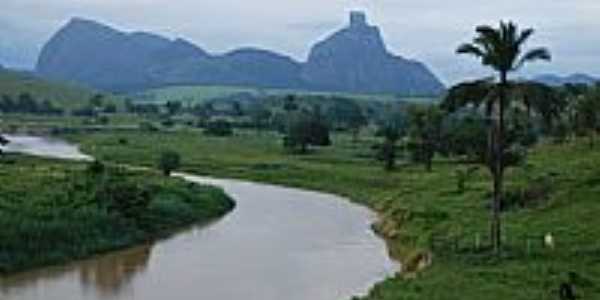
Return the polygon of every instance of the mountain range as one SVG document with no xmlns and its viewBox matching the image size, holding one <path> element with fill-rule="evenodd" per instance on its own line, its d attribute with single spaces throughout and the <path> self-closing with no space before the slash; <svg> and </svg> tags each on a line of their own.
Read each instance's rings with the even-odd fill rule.
<svg viewBox="0 0 600 300">
<path fill-rule="evenodd" d="M 352 12 L 349 25 L 313 46 L 307 62 L 299 62 L 287 56 L 265 50 L 253 48 L 243 48 L 220 55 L 211 54 L 183 39 L 171 40 L 155 34 L 143 32 L 123 32 L 97 22 L 80 18 L 73 18 L 45 44 L 40 54 L 36 67 L 36 73 L 44 78 L 74 82 L 103 90 L 119 92 L 128 92 L 175 85 L 221 85 L 295 89 L 360 93 L 391 93 L 403 95 L 439 95 L 445 90 L 444 85 L 423 63 L 411 60 L 392 54 L 387 50 L 378 28 L 368 24 L 364 12 Z"/>
<path fill-rule="evenodd" d="M 561 86 L 567 84 L 579 84 L 592 85 L 600 82 L 600 78 L 596 78 L 586 74 L 580 73 L 570 75 L 566 76 L 560 76 L 552 74 L 545 74 L 534 77 L 533 81 L 539 82 L 551 86 Z"/>
</svg>

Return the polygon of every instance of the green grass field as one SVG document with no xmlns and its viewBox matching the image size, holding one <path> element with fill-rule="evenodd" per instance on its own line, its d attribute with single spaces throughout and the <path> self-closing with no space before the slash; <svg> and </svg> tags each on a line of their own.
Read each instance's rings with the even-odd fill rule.
<svg viewBox="0 0 600 300">
<path fill-rule="evenodd" d="M 6 155 L 0 159 L 0 274 L 12 273 L 46 265 L 62 263 L 104 252 L 132 246 L 152 240 L 162 238 L 190 224 L 206 222 L 224 214 L 233 207 L 233 203 L 221 189 L 207 186 L 191 185 L 183 180 L 165 177 L 150 171 L 132 171 L 109 166 L 92 174 L 87 164 L 34 158 L 17 155 Z"/>
<path fill-rule="evenodd" d="M 183 170 L 198 174 L 245 179 L 330 192 L 349 197 L 353 201 L 369 206 L 380 214 L 381 220 L 374 228 L 387 239 L 391 254 L 410 268 L 418 255 L 431 249 L 431 237 L 453 238 L 458 235 L 463 248 L 474 244 L 473 239 L 479 235 L 485 245 L 489 214 L 488 205 L 491 187 L 489 174 L 481 168 L 468 183 L 465 193 L 458 193 L 455 171 L 466 167 L 451 160 L 437 159 L 430 174 L 421 165 L 403 164 L 396 172 L 388 173 L 373 158 L 373 139 L 365 138 L 355 145 L 346 134 L 334 136 L 334 147 L 317 149 L 308 155 L 295 156 L 284 153 L 279 135 L 268 133 L 241 132 L 231 138 L 210 138 L 192 129 L 168 133 L 103 133 L 68 136 L 70 140 L 81 143 L 84 150 L 102 160 L 125 163 L 153 166 L 163 150 L 172 149 L 182 153 Z M 456 252 L 445 249 L 433 249 L 433 265 L 414 276 L 402 275 L 379 284 L 366 299 L 475 299 L 505 300 L 558 299 L 557 291 L 560 283 L 567 279 L 567 272 L 577 272 L 577 292 L 586 299 L 600 299 L 600 231 L 595 229 L 600 225 L 598 196 L 600 189 L 600 149 L 591 150 L 583 143 L 560 145 L 542 144 L 531 151 L 527 166 L 513 169 L 507 174 L 507 189 L 512 192 L 525 191 L 530 184 L 543 178 L 550 181 L 547 199 L 529 207 L 509 210 L 503 215 L 505 238 L 509 243 L 502 259 L 472 251 Z M 530 252 L 526 251 L 525 236 L 539 236 L 552 232 L 556 242 L 555 250 L 543 248 L 539 239 L 533 239 Z"/>
<path fill-rule="evenodd" d="M 402 97 L 389 94 L 370 95 L 343 93 L 321 92 L 314 92 L 301 90 L 242 87 L 220 86 L 176 86 L 150 90 L 136 94 L 133 98 L 137 101 L 150 103 L 163 104 L 169 101 L 179 101 L 191 105 L 208 101 L 217 98 L 225 97 L 239 93 L 249 93 L 256 96 L 278 96 L 292 94 L 306 96 L 339 96 L 363 101 L 375 99 L 379 101 L 402 101 L 420 103 L 427 103 L 439 100 L 434 97 Z"/>
</svg>

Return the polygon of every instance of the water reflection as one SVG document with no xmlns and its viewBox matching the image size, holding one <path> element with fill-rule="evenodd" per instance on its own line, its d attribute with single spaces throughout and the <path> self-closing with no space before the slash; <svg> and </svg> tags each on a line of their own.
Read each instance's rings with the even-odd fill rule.
<svg viewBox="0 0 600 300">
<path fill-rule="evenodd" d="M 118 299 L 120 295 L 132 294 L 131 283 L 137 275 L 142 275 L 146 270 L 152 254 L 153 246 L 149 244 L 125 250 L 119 251 L 63 266 L 50 267 L 45 269 L 22 273 L 8 277 L 0 277 L 1 300 L 6 298 L 13 299 L 38 299 L 37 293 L 31 293 L 33 287 L 37 287 L 42 294 L 45 287 L 63 281 L 79 281 L 82 295 L 90 294 L 101 299 Z M 75 294 L 73 299 L 79 299 Z"/>
<path fill-rule="evenodd" d="M 85 290 L 92 288 L 96 290 L 94 292 L 102 294 L 106 298 L 122 293 L 128 287 L 132 280 L 137 274 L 144 273 L 150 258 L 152 250 L 152 246 L 143 246 L 118 253 L 105 256 L 97 260 L 92 260 L 80 266 L 79 271 L 81 283 Z"/>
</svg>

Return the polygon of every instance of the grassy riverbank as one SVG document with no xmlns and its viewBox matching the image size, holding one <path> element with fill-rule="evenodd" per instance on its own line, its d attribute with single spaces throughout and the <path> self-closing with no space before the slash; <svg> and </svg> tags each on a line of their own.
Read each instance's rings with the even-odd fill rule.
<svg viewBox="0 0 600 300">
<path fill-rule="evenodd" d="M 187 225 L 200 222 L 207 222 L 232 210 L 233 202 L 218 188 L 190 184 L 179 179 L 169 178 L 147 171 L 131 171 L 113 167 L 91 166 L 83 163 L 50 160 L 14 155 L 8 155 L 0 160 L 0 274 L 12 273 L 35 267 L 60 263 L 165 237 Z"/>
<path fill-rule="evenodd" d="M 440 159 L 435 161 L 432 172 L 426 172 L 421 165 L 404 165 L 392 173 L 385 172 L 373 158 L 372 139 L 353 144 L 348 136 L 335 136 L 334 147 L 319 149 L 309 155 L 293 156 L 283 152 L 279 139 L 268 133 L 245 132 L 229 138 L 209 138 L 192 130 L 167 133 L 149 133 L 91 134 L 68 137 L 81 143 L 85 151 L 107 161 L 154 166 L 161 152 L 173 148 L 182 154 L 184 170 L 200 174 L 248 179 L 330 192 L 346 196 L 379 212 L 383 220 L 376 228 L 388 241 L 392 254 L 410 266 L 419 253 L 430 249 L 432 237 L 451 239 L 459 236 L 461 247 L 470 248 L 478 236 L 485 245 L 489 213 L 490 182 L 488 173 L 483 169 L 475 172 L 467 182 L 464 193 L 457 190 L 456 171 L 466 166 Z M 509 191 L 516 196 L 535 190 L 533 183 L 544 184 L 544 194 L 522 207 L 509 208 L 504 214 L 506 239 L 511 242 L 504 258 L 500 260 L 472 251 L 434 250 L 433 265 L 413 279 L 395 278 L 379 284 L 366 299 L 489 299 L 493 300 L 520 299 L 557 299 L 558 284 L 567 279 L 567 272 L 576 272 L 577 291 L 588 300 L 600 297 L 600 262 L 600 231 L 595 229 L 600 226 L 598 193 L 600 189 L 600 150 L 591 150 L 584 143 L 559 145 L 543 144 L 532 150 L 527 166 L 513 169 L 507 174 Z M 551 231 L 557 241 L 554 251 L 540 247 L 539 237 Z"/>
</svg>

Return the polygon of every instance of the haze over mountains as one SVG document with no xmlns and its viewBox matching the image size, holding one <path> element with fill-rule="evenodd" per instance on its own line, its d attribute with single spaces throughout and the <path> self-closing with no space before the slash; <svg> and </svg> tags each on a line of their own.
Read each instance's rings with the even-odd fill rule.
<svg viewBox="0 0 600 300">
<path fill-rule="evenodd" d="M 600 78 L 596 78 L 589 75 L 580 73 L 570 75 L 566 76 L 560 76 L 552 74 L 544 74 L 539 76 L 535 76 L 533 80 L 550 86 L 561 86 L 567 84 L 579 84 L 592 85 L 598 82 L 600 82 Z"/>
<path fill-rule="evenodd" d="M 298 62 L 287 56 L 273 52 L 254 48 L 243 48 L 220 55 L 213 55 L 187 41 L 180 39 L 172 40 L 150 33 L 138 32 L 126 33 L 90 20 L 75 18 L 55 34 L 43 48 L 36 67 L 36 72 L 44 78 L 70 81 L 109 91 L 126 92 L 173 85 L 224 85 L 298 89 L 363 93 L 391 93 L 405 95 L 437 95 L 444 91 L 444 85 L 423 63 L 406 59 L 388 52 L 377 27 L 369 25 L 363 13 L 353 12 L 348 26 L 313 46 L 307 62 Z"/>
</svg>

